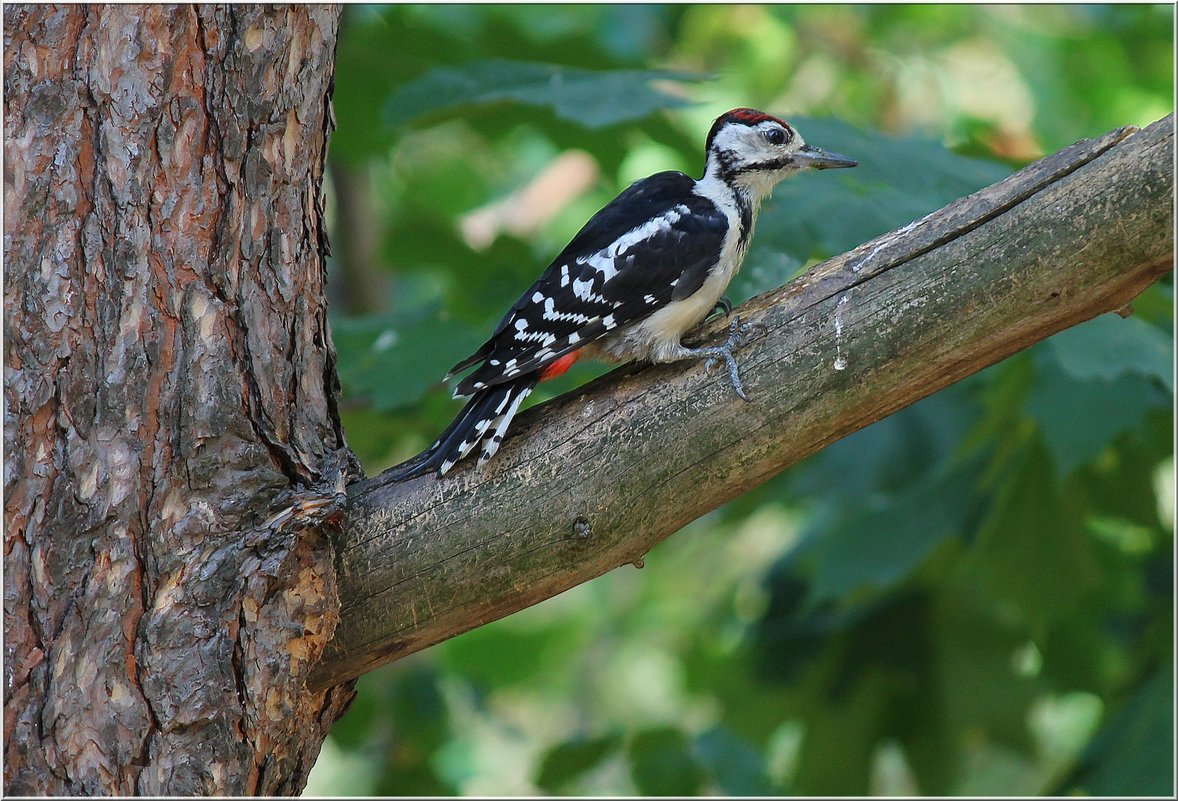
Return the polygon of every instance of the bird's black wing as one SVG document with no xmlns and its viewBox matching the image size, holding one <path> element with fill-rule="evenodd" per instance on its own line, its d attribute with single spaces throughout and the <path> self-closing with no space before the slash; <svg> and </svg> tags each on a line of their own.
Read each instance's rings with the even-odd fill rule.
<svg viewBox="0 0 1178 801">
<path fill-rule="evenodd" d="M 476 353 L 456 365 L 452 373 L 481 361 L 481 365 L 458 385 L 455 395 L 462 395 L 533 372 L 613 330 L 697 291 L 718 259 L 729 221 L 709 199 L 693 194 L 694 180 L 680 173 L 666 172 L 636 182 L 597 213 L 505 315 L 490 339 Z"/>
</svg>

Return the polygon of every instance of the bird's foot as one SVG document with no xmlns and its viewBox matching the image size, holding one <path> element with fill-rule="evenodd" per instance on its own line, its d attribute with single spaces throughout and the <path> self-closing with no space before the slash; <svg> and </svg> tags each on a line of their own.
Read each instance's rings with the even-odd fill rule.
<svg viewBox="0 0 1178 801">
<path fill-rule="evenodd" d="M 734 355 L 734 351 L 746 345 L 758 336 L 765 333 L 765 326 L 758 323 L 742 323 L 739 317 L 735 317 L 730 324 L 728 339 L 721 345 L 698 348 L 692 351 L 692 355 L 706 359 L 705 370 L 712 370 L 723 361 L 726 367 L 731 385 L 738 396 L 747 402 L 751 400 L 745 391 L 739 375 L 738 367 Z"/>
</svg>

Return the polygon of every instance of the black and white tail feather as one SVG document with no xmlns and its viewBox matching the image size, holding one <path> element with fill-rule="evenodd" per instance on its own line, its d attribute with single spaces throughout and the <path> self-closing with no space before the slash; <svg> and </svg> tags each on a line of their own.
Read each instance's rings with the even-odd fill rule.
<svg viewBox="0 0 1178 801">
<path fill-rule="evenodd" d="M 481 443 L 480 464 L 484 464 L 498 451 L 506 431 L 521 404 L 531 393 L 539 380 L 539 374 L 534 374 L 476 392 L 459 414 L 427 450 L 391 469 L 388 474 L 395 482 L 434 472 L 443 475 L 456 463 L 467 456 Z"/>
<path fill-rule="evenodd" d="M 687 358 L 725 360 L 734 392 L 747 401 L 732 352 L 748 339 L 744 328 L 734 319 L 726 344 L 692 349 L 682 345 L 681 337 L 713 311 L 744 258 L 759 204 L 780 180 L 802 170 L 856 166 L 854 160 L 807 145 L 791 125 L 754 109 L 736 109 L 718 117 L 707 136 L 707 169 L 699 180 L 677 172 L 663 172 L 634 183 L 596 214 L 508 311 L 484 346 L 455 366 L 447 376 L 475 367 L 455 388 L 455 397 L 471 396 L 464 409 L 428 449 L 387 472 L 398 481 L 435 472 L 440 477 L 478 448 L 480 465 L 494 457 L 520 405 L 539 381 L 561 374 L 580 356 L 626 361 L 668 362 Z"/>
</svg>

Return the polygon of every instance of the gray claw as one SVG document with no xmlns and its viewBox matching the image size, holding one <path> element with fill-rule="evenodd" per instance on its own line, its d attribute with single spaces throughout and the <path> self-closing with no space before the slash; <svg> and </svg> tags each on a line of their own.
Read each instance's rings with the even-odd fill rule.
<svg viewBox="0 0 1178 801">
<path fill-rule="evenodd" d="M 767 335 L 768 331 L 767 326 L 762 323 L 746 323 L 741 325 L 736 329 L 735 334 L 738 337 L 739 343 L 736 347 L 742 347 L 750 343 L 756 339 Z"/>
<path fill-rule="evenodd" d="M 729 327 L 729 335 L 727 341 L 721 345 L 696 349 L 693 353 L 699 357 L 706 357 L 704 368 L 709 371 L 718 366 L 722 358 L 725 363 L 732 388 L 739 397 L 747 402 L 751 402 L 751 398 L 746 393 L 739 375 L 738 367 L 733 352 L 755 338 L 754 332 L 759 329 L 763 334 L 765 327 L 760 324 L 742 324 L 739 317 L 735 317 Z"/>
</svg>

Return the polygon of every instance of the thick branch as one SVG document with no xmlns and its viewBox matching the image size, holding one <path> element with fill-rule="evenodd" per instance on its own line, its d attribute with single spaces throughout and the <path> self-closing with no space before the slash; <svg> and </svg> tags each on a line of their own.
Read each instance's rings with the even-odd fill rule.
<svg viewBox="0 0 1178 801">
<path fill-rule="evenodd" d="M 499 456 L 484 470 L 459 468 L 452 477 L 393 484 L 379 476 L 354 485 L 341 548 L 342 621 L 313 681 L 325 687 L 535 603 L 624 564 L 636 562 L 653 546 L 682 526 L 838 439 L 1072 325 L 1125 305 L 1173 266 L 1173 120 L 1171 116 L 1139 132 L 1127 128 L 1072 146 L 940 211 L 818 266 L 802 277 L 743 306 L 741 317 L 766 325 L 767 335 L 740 352 L 739 359 L 752 404 L 736 399 L 722 373 L 710 374 L 697 364 L 622 369 L 523 415 Z"/>
</svg>

